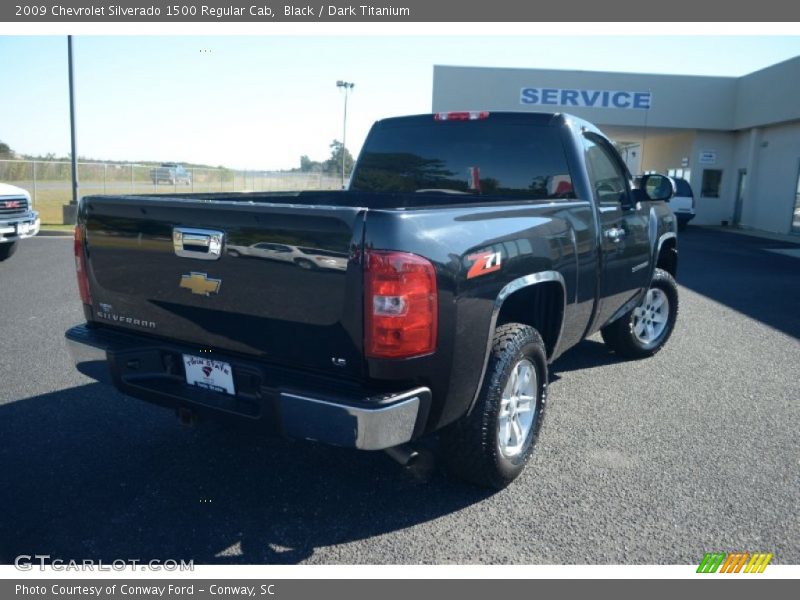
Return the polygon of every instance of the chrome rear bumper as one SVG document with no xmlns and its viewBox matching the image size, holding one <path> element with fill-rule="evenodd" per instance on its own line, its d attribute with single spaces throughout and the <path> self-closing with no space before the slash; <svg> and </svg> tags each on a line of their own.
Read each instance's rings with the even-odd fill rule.
<svg viewBox="0 0 800 600">
<path fill-rule="evenodd" d="M 186 383 L 183 373 L 160 371 L 166 355 L 181 353 L 188 350 L 153 340 L 82 325 L 66 331 L 66 342 L 73 361 L 80 372 L 102 383 L 111 383 L 125 394 L 168 407 L 193 411 L 199 414 L 235 416 L 248 420 L 269 422 L 273 429 L 289 437 L 366 450 L 380 450 L 404 444 L 421 435 L 430 404 L 431 391 L 426 387 L 377 394 L 366 390 L 355 389 L 319 392 L 325 385 L 309 385 L 307 389 L 300 389 L 286 377 L 285 381 L 274 371 L 269 371 L 256 362 L 226 356 L 214 357 L 230 363 L 235 377 L 238 371 L 261 379 L 252 394 L 241 393 L 244 388 L 235 381 L 237 392 L 235 396 L 206 391 Z"/>
</svg>

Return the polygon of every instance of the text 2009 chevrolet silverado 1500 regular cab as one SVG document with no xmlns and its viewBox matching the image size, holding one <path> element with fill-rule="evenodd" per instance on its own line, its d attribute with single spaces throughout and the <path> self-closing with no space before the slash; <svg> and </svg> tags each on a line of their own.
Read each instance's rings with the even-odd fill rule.
<svg viewBox="0 0 800 600">
<path fill-rule="evenodd" d="M 39 212 L 33 211 L 29 193 L 24 189 L 7 184 L 0 183 L 0 261 L 8 259 L 15 253 L 18 241 L 38 234 L 40 226 Z"/>
<path fill-rule="evenodd" d="M 598 329 L 611 349 L 627 357 L 646 357 L 660 350 L 672 332 L 678 309 L 675 219 L 666 203 L 673 191 L 671 181 L 661 175 L 647 175 L 634 190 L 630 175 L 609 141 L 590 124 L 563 114 L 462 112 L 385 119 L 374 124 L 355 167 L 349 190 L 332 192 L 184 194 L 148 196 L 88 196 L 81 201 L 75 243 L 78 284 L 87 322 L 66 332 L 79 369 L 102 380 L 103 369 L 122 393 L 173 408 L 182 416 L 231 416 L 291 437 L 404 455 L 418 438 L 439 431 L 442 460 L 452 473 L 484 486 L 502 487 L 519 475 L 531 453 L 545 403 L 549 362 Z M 282 248 L 315 249 L 305 254 L 332 257 L 331 265 L 306 265 L 272 256 Z M 261 245 L 270 252 L 240 252 Z"/>
</svg>

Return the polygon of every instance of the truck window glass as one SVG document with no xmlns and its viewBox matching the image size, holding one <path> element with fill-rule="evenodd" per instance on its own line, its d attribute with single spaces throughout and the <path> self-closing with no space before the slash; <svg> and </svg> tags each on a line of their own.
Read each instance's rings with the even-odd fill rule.
<svg viewBox="0 0 800 600">
<path fill-rule="evenodd" d="M 628 193 L 625 174 L 607 147 L 592 135 L 588 134 L 584 138 L 584 142 L 588 171 L 595 199 L 598 203 L 619 202 L 624 202 Z"/>
<path fill-rule="evenodd" d="M 490 116 L 487 120 L 456 122 L 424 122 L 378 127 L 372 131 L 362 152 L 350 189 L 356 191 L 427 192 L 554 200 L 575 198 L 562 143 L 555 128 L 522 124 L 493 123 Z"/>
</svg>

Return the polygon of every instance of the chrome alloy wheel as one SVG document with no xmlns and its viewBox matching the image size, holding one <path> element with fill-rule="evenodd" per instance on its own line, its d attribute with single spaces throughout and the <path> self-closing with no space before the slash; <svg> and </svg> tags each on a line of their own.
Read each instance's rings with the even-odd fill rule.
<svg viewBox="0 0 800 600">
<path fill-rule="evenodd" d="M 522 358 L 514 367 L 502 393 L 500 410 L 498 418 L 498 443 L 500 451 L 504 456 L 512 458 L 522 453 L 527 439 L 536 417 L 538 389 L 538 379 L 536 367 L 530 360 Z"/>
<path fill-rule="evenodd" d="M 661 289 L 653 287 L 648 290 L 641 304 L 633 310 L 631 327 L 636 339 L 646 347 L 656 345 L 665 331 L 669 318 L 670 303 L 667 296 Z"/>
</svg>

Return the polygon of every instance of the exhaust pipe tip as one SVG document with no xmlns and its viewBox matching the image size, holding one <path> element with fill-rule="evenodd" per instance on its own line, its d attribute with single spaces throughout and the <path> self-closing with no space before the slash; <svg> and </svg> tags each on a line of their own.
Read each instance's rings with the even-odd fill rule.
<svg viewBox="0 0 800 600">
<path fill-rule="evenodd" d="M 404 445 L 384 449 L 385 453 L 402 466 L 407 468 L 413 465 L 417 461 L 419 454 L 414 448 Z"/>
<path fill-rule="evenodd" d="M 417 482 L 424 483 L 430 480 L 435 469 L 435 463 L 433 455 L 429 450 L 422 449 L 418 450 L 406 445 L 403 445 L 385 449 L 384 452 L 403 467 L 404 471 L 413 477 Z"/>
</svg>

